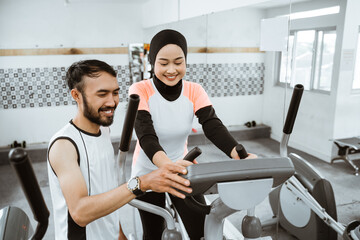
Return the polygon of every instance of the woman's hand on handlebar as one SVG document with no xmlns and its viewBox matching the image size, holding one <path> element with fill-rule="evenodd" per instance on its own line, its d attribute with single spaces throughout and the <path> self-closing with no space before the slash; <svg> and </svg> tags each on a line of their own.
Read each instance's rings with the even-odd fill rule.
<svg viewBox="0 0 360 240">
<path fill-rule="evenodd" d="M 182 160 L 178 160 L 174 163 L 176 164 L 184 167 L 187 167 L 193 164 L 194 163 L 195 163 L 196 160 L 194 160 L 194 162 L 189 162 L 191 161 L 180 159 Z"/>
<path fill-rule="evenodd" d="M 157 169 L 148 174 L 144 175 L 140 177 L 141 183 L 141 190 L 144 191 L 151 190 L 155 192 L 167 192 L 173 195 L 184 199 L 185 195 L 179 192 L 178 190 L 185 192 L 191 193 L 192 189 L 190 187 L 190 181 L 178 175 L 179 174 L 186 174 L 187 172 L 186 168 L 178 164 L 172 163 L 166 163 Z M 178 161 L 184 161 L 183 159 Z M 187 165 L 191 165 L 191 163 Z"/>
<path fill-rule="evenodd" d="M 240 158 L 236 150 L 236 147 L 234 147 L 231 152 L 231 158 L 236 160 L 240 160 Z M 257 158 L 257 155 L 256 154 L 248 153 L 248 156 L 244 159 L 252 159 Z"/>
<path fill-rule="evenodd" d="M 247 159 L 251 159 L 258 158 L 258 156 L 256 154 L 248 153 L 248 157 L 244 158 Z"/>
</svg>

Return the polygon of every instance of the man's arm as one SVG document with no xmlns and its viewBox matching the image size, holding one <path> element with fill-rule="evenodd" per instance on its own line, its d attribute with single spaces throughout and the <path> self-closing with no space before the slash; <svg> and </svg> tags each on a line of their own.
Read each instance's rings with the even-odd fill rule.
<svg viewBox="0 0 360 240">
<path fill-rule="evenodd" d="M 91 196 L 88 195 L 86 184 L 77 161 L 78 156 L 74 146 L 69 140 L 60 139 L 54 143 L 49 152 L 49 161 L 59 180 L 62 191 L 70 213 L 74 221 L 80 226 L 85 226 L 89 223 L 116 210 L 136 197 L 128 190 L 126 184 L 124 184 L 114 189 L 104 193 Z M 180 166 L 172 165 L 167 165 L 159 169 L 146 175 L 140 177 L 141 183 L 141 190 L 145 191 L 150 189 L 157 192 L 168 192 L 179 197 L 184 197 L 184 195 L 175 190 L 174 188 L 191 193 L 191 188 L 185 187 L 190 185 L 189 181 L 177 175 L 177 173 L 186 173 L 186 169 Z"/>
<path fill-rule="evenodd" d="M 49 160 L 51 165 L 57 176 L 70 213 L 74 221 L 80 226 L 85 226 L 92 221 L 108 214 L 114 211 L 133 199 L 135 196 L 129 191 L 127 189 L 125 184 L 108 192 L 92 196 L 88 196 L 88 193 L 85 181 L 77 161 L 78 158 L 76 150 L 74 146 L 70 141 L 61 139 L 56 141 L 51 148 L 49 152 Z"/>
</svg>

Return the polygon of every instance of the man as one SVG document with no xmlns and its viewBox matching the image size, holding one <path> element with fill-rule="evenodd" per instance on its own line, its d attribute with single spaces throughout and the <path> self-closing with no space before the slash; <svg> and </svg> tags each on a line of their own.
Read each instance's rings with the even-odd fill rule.
<svg viewBox="0 0 360 240">
<path fill-rule="evenodd" d="M 85 60 L 73 64 L 67 71 L 66 80 L 73 98 L 77 102 L 78 110 L 76 116 L 51 138 L 48 149 L 48 172 L 50 189 L 52 198 L 55 230 L 55 239 L 126 239 L 120 226 L 118 209 L 136 197 L 142 195 L 145 191 L 150 190 L 157 192 L 167 192 L 181 198 L 186 197 L 176 189 L 186 192 L 191 192 L 189 181 L 179 176 L 178 173 L 186 174 L 186 168 L 170 163 L 148 174 L 131 179 L 128 184 L 118 186 L 117 181 L 116 163 L 110 137 L 110 131 L 108 127 L 112 124 L 115 110 L 119 101 L 119 88 L 115 72 L 112 67 L 104 62 L 96 60 Z M 192 163 L 185 161 L 183 166 L 187 166 Z"/>
</svg>

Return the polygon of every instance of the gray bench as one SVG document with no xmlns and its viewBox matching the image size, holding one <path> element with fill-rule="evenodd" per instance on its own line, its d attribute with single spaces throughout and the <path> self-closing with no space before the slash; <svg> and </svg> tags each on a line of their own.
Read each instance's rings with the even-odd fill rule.
<svg viewBox="0 0 360 240">
<path fill-rule="evenodd" d="M 334 161 L 338 160 L 342 160 L 348 163 L 353 168 L 355 172 L 354 173 L 357 177 L 359 173 L 359 167 L 354 164 L 353 160 L 350 159 L 348 155 L 353 154 L 360 153 L 360 137 L 351 137 L 353 138 L 336 139 L 332 140 L 334 143 L 338 148 L 338 152 L 336 157 L 334 157 L 331 161 L 331 165 Z"/>
</svg>

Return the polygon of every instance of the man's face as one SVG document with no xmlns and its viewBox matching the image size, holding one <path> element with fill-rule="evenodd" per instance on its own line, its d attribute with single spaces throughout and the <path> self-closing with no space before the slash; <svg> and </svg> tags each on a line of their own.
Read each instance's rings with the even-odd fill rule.
<svg viewBox="0 0 360 240">
<path fill-rule="evenodd" d="M 84 77 L 85 84 L 84 89 L 82 94 L 83 100 L 83 105 L 82 107 L 83 115 L 92 122 L 96 124 L 104 126 L 108 126 L 112 124 L 115 110 L 119 102 L 119 88 L 118 83 L 116 78 L 105 72 L 101 72 L 99 76 L 94 78 L 91 78 L 87 76 Z"/>
</svg>

